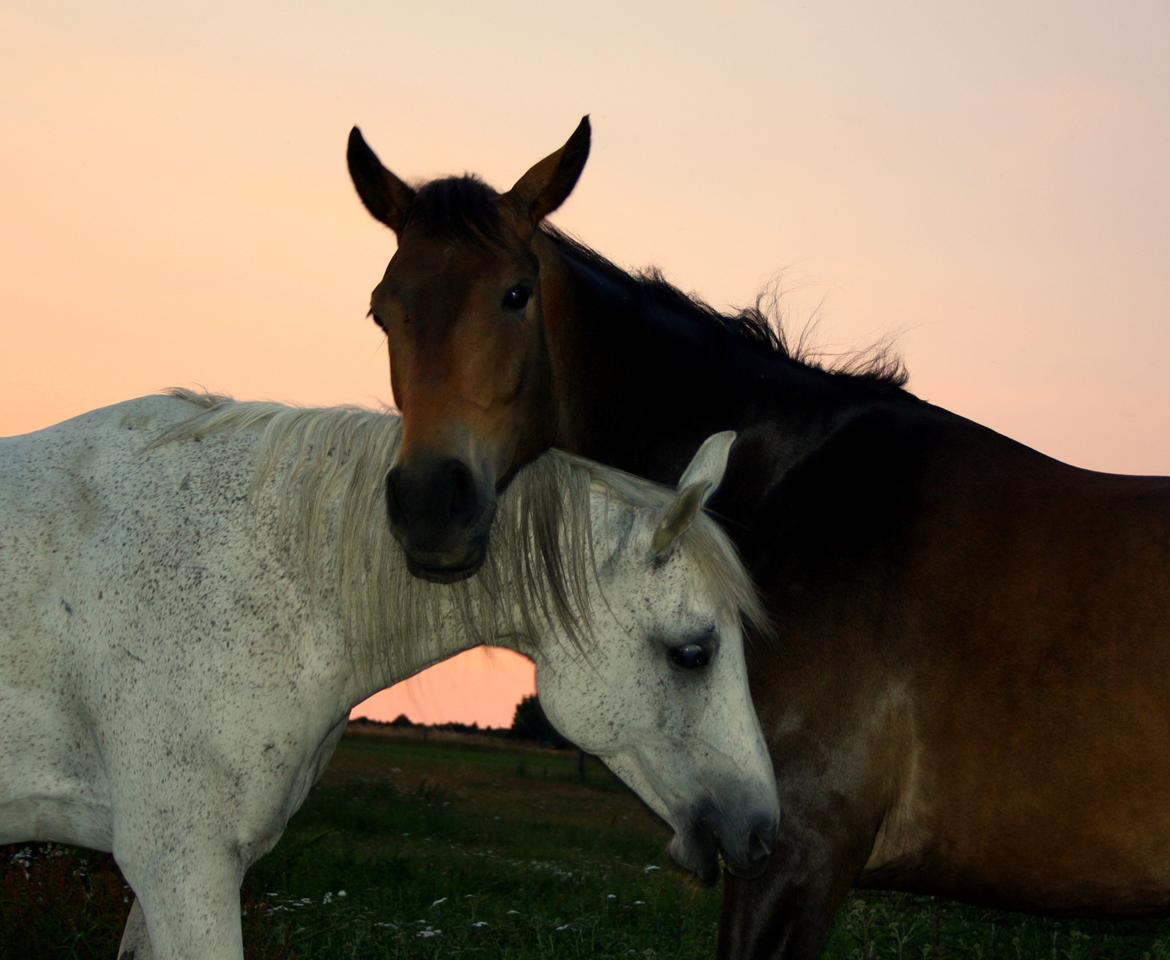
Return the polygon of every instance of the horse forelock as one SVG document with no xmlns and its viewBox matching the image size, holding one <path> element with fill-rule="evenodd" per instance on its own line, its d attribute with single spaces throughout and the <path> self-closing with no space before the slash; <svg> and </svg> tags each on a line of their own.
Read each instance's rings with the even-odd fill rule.
<svg viewBox="0 0 1170 960">
<path fill-rule="evenodd" d="M 401 229 L 404 234 L 408 228 L 418 228 L 435 237 L 470 240 L 491 248 L 505 247 L 507 242 L 499 207 L 499 194 L 479 178 L 470 174 L 448 177 L 431 181 L 418 188 Z"/>
<path fill-rule="evenodd" d="M 436 585 L 410 576 L 400 547 L 391 535 L 386 515 L 384 482 L 401 438 L 401 419 L 395 414 L 354 407 L 296 408 L 273 403 L 243 402 L 178 388 L 170 394 L 199 408 L 193 416 L 162 433 L 150 446 L 221 433 L 252 429 L 261 432 L 252 481 L 253 498 L 274 497 L 280 525 L 303 556 L 310 579 L 331 571 L 352 657 L 359 668 L 392 671 L 398 662 L 424 654 L 428 636 L 453 627 L 464 632 L 472 644 L 490 644 L 506 631 L 520 631 L 538 644 L 551 625 L 580 646 L 590 639 L 590 590 L 597 589 L 591 522 L 591 486 L 598 482 L 620 501 L 639 509 L 663 511 L 674 496 L 671 489 L 553 449 L 521 470 L 500 501 L 484 565 L 474 577 L 454 584 Z M 760 631 L 767 632 L 767 619 L 752 581 L 727 535 L 703 514 L 680 539 L 678 547 L 693 559 L 703 589 Z M 457 623 L 443 622 L 454 606 Z"/>
</svg>

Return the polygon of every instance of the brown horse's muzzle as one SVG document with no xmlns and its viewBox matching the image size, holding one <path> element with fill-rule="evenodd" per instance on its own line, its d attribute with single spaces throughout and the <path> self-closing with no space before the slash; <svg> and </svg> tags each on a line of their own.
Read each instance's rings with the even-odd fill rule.
<svg viewBox="0 0 1170 960">
<path fill-rule="evenodd" d="M 488 535 L 496 506 L 494 485 L 478 478 L 463 461 L 452 458 L 429 458 L 394 467 L 387 476 L 386 498 L 391 532 L 403 547 L 411 574 L 430 581 L 448 583 L 463 579 L 475 573 L 482 564 L 486 553 Z"/>
</svg>

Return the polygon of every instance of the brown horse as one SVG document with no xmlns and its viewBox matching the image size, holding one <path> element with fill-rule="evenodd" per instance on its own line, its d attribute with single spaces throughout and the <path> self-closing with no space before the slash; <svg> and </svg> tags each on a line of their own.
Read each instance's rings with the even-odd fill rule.
<svg viewBox="0 0 1170 960">
<path fill-rule="evenodd" d="M 496 492 L 516 468 L 550 443 L 660 481 L 674 478 L 702 437 L 727 428 L 740 433 L 727 476 L 711 506 L 735 539 L 767 598 L 779 643 L 757 645 L 749 660 L 752 689 L 778 777 L 782 827 L 768 871 L 760 881 L 726 880 L 720 956 L 814 958 L 843 896 L 852 885 L 913 890 L 1021 910 L 1117 917 L 1170 908 L 1170 480 L 1097 474 L 1067 466 L 907 393 L 899 366 L 881 359 L 847 371 L 822 369 L 795 354 L 757 311 L 726 317 L 650 275 L 632 276 L 541 222 L 572 190 L 588 154 L 589 128 L 584 120 L 571 139 L 501 195 L 472 177 L 438 180 L 413 190 L 384 168 L 355 129 L 349 144 L 350 171 L 365 206 L 398 235 L 398 249 L 372 299 L 372 315 L 388 334 L 394 390 L 405 418 L 406 440 L 388 483 L 389 519 L 419 573 L 438 580 L 463 576 L 478 563 Z"/>
</svg>

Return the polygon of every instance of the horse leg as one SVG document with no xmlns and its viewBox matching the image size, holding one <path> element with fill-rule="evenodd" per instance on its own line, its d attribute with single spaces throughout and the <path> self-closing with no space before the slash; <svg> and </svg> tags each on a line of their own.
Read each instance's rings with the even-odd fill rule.
<svg viewBox="0 0 1170 960">
<path fill-rule="evenodd" d="M 215 855 L 210 853 L 183 856 L 179 851 L 160 852 L 141 861 L 134 857 L 119 857 L 119 864 L 136 897 L 124 933 L 119 955 L 121 960 L 243 960 L 239 891 L 243 870 L 237 857 L 226 854 Z"/>
<path fill-rule="evenodd" d="M 842 805 L 820 810 L 806 808 L 801 815 L 793 797 L 787 807 L 782 796 L 781 811 L 789 810 L 788 819 L 782 816 L 781 830 L 765 874 L 755 880 L 742 880 L 726 875 L 717 954 L 723 960 L 815 960 L 821 953 L 835 913 L 861 871 L 872 848 L 872 830 L 865 830 L 855 812 Z"/>
<path fill-rule="evenodd" d="M 724 960 L 816 960 L 823 949 L 834 914 L 851 886 L 851 878 L 839 874 L 799 879 L 770 871 L 765 877 L 750 882 L 726 876 L 717 955 Z"/>
<path fill-rule="evenodd" d="M 117 956 L 119 960 L 154 960 L 154 955 L 151 948 L 146 926 L 145 917 L 139 900 L 135 897 L 127 919 Z"/>
</svg>

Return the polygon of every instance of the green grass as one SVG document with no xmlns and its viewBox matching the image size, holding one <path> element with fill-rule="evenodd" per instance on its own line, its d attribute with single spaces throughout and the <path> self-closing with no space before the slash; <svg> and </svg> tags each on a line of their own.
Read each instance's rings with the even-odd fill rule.
<svg viewBox="0 0 1170 960">
<path fill-rule="evenodd" d="M 663 852 L 669 833 L 594 761 L 580 783 L 574 755 L 471 743 L 353 737 L 344 739 L 333 764 L 275 850 L 252 870 L 244 886 L 245 936 L 250 960 L 381 958 L 711 958 L 720 903 L 718 891 L 703 889 L 670 868 Z M 981 910 L 906 895 L 866 893 L 851 896 L 837 917 L 826 956 L 835 960 L 879 958 L 1009 958 L 1157 960 L 1170 957 L 1170 921 L 1116 924 L 1061 922 Z M 128 896 L 109 858 L 61 847 L 33 848 L 33 856 L 12 858 L 21 847 L 0 848 L 0 958 L 114 958 Z"/>
</svg>

